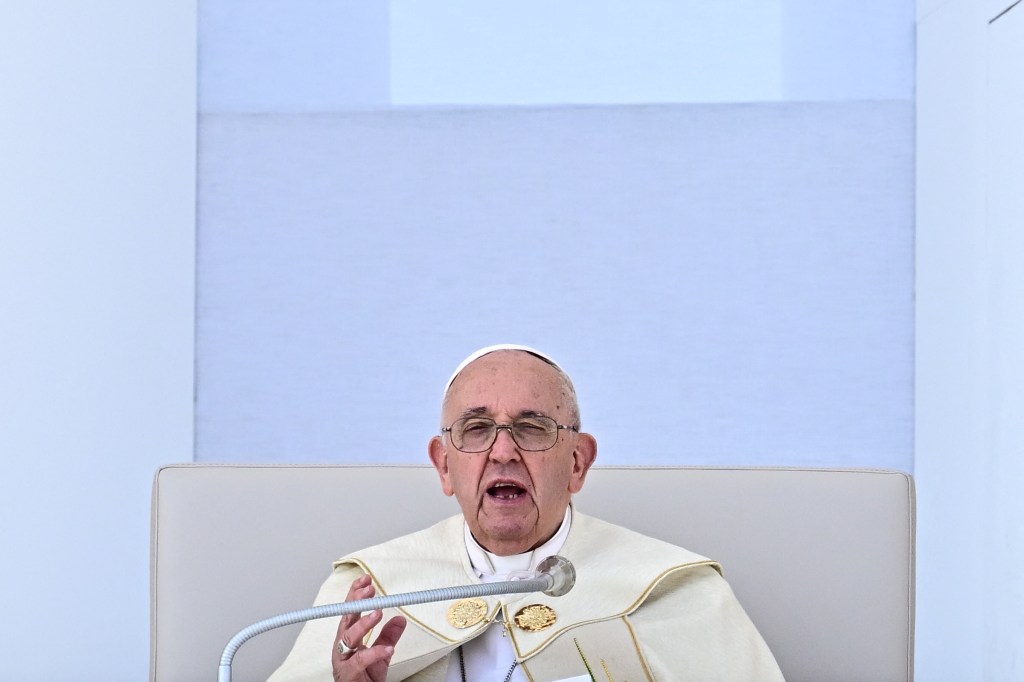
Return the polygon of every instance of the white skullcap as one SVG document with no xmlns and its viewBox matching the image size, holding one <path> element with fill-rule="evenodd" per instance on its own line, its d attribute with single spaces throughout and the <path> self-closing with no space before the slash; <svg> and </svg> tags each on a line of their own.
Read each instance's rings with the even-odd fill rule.
<svg viewBox="0 0 1024 682">
<path fill-rule="evenodd" d="M 556 368 L 564 374 L 564 370 L 550 357 L 546 354 L 538 350 L 527 346 L 515 344 L 498 344 L 482 348 L 474 352 L 461 362 L 455 370 L 446 384 L 444 393 L 446 394 L 457 377 L 468 365 L 483 356 L 497 351 L 510 350 L 521 351 L 529 353 L 542 359 Z"/>
</svg>

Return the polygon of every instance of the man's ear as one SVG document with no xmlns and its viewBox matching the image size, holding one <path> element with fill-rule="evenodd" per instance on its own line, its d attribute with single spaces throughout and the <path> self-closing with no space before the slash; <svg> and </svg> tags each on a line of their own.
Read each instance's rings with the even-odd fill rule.
<svg viewBox="0 0 1024 682">
<path fill-rule="evenodd" d="M 432 462 L 440 477 L 443 491 L 446 496 L 452 496 L 454 492 L 451 482 L 448 465 L 447 451 L 441 436 L 434 436 L 430 441 L 428 447 L 429 455 Z"/>
<path fill-rule="evenodd" d="M 579 433 L 573 455 L 574 461 L 572 474 L 569 485 L 570 492 L 574 494 L 579 492 L 582 488 L 587 474 L 596 459 L 597 453 L 597 446 L 596 439 L 588 433 Z"/>
</svg>

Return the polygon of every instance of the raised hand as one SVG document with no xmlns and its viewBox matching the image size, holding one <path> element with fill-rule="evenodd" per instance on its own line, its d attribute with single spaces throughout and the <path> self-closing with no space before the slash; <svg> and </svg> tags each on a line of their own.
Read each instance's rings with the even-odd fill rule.
<svg viewBox="0 0 1024 682">
<path fill-rule="evenodd" d="M 395 616 L 385 624 L 373 644 L 368 646 L 364 643 L 368 635 L 383 617 L 382 610 L 367 613 L 342 616 L 332 648 L 332 669 L 335 682 L 385 682 L 387 671 L 395 646 L 405 630 L 408 621 L 402 616 Z M 352 582 L 345 601 L 352 601 L 372 598 L 376 592 L 369 575 L 364 575 Z"/>
</svg>

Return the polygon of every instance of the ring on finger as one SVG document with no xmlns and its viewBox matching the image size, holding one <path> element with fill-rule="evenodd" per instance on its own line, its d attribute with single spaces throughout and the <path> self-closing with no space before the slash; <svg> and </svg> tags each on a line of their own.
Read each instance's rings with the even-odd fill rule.
<svg viewBox="0 0 1024 682">
<path fill-rule="evenodd" d="M 356 651 L 356 647 L 351 647 L 346 644 L 343 636 L 338 639 L 337 645 L 337 650 L 339 654 L 343 657 L 349 657 Z"/>
</svg>

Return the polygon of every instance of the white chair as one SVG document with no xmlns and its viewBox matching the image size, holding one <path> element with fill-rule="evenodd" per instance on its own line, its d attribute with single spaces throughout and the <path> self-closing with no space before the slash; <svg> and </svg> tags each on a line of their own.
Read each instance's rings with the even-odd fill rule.
<svg viewBox="0 0 1024 682">
<path fill-rule="evenodd" d="M 910 681 L 913 677 L 915 503 L 912 477 L 898 471 L 864 470 L 663 467 L 594 468 L 575 504 L 582 511 L 682 546 L 722 562 L 726 578 L 773 651 L 788 681 Z M 309 606 L 335 559 L 348 552 L 424 527 L 459 510 L 453 500 L 442 495 L 436 473 L 429 466 L 174 465 L 158 470 L 154 486 L 152 536 L 151 681 L 192 682 L 215 679 L 221 651 L 231 637 L 248 624 L 276 614 Z M 296 625 L 263 634 L 243 645 L 235 658 L 234 681 L 264 680 L 283 659 L 301 626 Z"/>
</svg>

